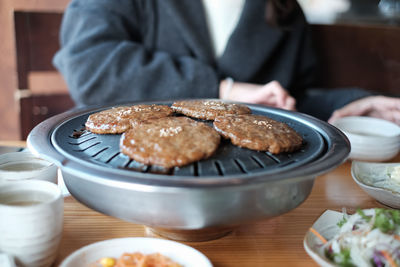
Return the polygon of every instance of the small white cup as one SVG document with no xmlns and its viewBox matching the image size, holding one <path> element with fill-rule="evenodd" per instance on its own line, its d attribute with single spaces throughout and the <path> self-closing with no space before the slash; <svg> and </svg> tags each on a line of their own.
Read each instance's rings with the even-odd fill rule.
<svg viewBox="0 0 400 267">
<path fill-rule="evenodd" d="M 9 183 L 0 184 L 0 251 L 13 256 L 18 266 L 29 267 L 46 267 L 51 266 L 57 256 L 59 244 L 62 236 L 63 222 L 63 198 L 60 190 L 56 184 L 47 181 L 35 180 L 26 180 Z"/>
<path fill-rule="evenodd" d="M 389 121 L 377 118 L 361 116 L 350 116 L 341 118 L 332 123 L 333 125 L 340 129 L 349 139 L 351 146 L 351 151 L 349 157 L 351 159 L 366 161 L 386 161 L 391 159 L 399 153 L 400 149 L 400 127 L 397 125 Z"/>
<path fill-rule="evenodd" d="M 57 184 L 57 166 L 52 163 L 37 157 L 29 152 L 11 152 L 11 153 L 0 154 L 0 184 L 9 181 L 25 180 L 30 179 L 44 180 L 52 182 Z"/>
</svg>

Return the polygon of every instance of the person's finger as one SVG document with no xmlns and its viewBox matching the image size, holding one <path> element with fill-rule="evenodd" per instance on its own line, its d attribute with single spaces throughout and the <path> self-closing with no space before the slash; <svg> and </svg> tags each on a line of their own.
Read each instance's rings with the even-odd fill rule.
<svg viewBox="0 0 400 267">
<path fill-rule="evenodd" d="M 332 123 L 338 119 L 343 117 L 350 116 L 359 116 L 363 115 L 363 111 L 359 110 L 355 110 L 347 108 L 344 108 L 337 110 L 333 112 L 331 116 L 328 120 L 329 123 Z"/>
<path fill-rule="evenodd" d="M 372 99 L 372 105 L 373 109 L 380 110 L 400 110 L 400 98 L 391 97 L 381 96 L 377 96 L 373 98 Z"/>
<path fill-rule="evenodd" d="M 273 103 L 275 107 L 284 108 L 287 106 L 286 101 L 287 103 L 287 99 L 290 95 L 287 92 L 281 85 L 278 81 L 272 81 L 263 86 L 262 90 L 264 94 L 264 101 L 267 103 Z"/>
<path fill-rule="evenodd" d="M 348 116 L 359 116 L 363 115 L 363 111 L 362 113 L 361 110 L 358 110 L 358 112 L 353 112 L 353 110 L 349 109 L 340 109 L 335 111 L 334 111 L 331 116 L 328 120 L 329 123 L 332 123 L 338 119 L 341 118 Z"/>
<path fill-rule="evenodd" d="M 268 95 L 260 101 L 260 104 L 265 105 L 271 106 L 274 107 L 279 107 L 277 101 L 276 96 L 272 94 L 270 94 Z"/>
<path fill-rule="evenodd" d="M 295 108 L 296 102 L 294 98 L 290 96 L 286 97 L 283 104 L 280 104 L 277 100 L 276 95 L 272 95 L 266 99 L 263 100 L 260 104 L 266 105 L 270 106 L 284 109 L 288 110 L 292 110 L 292 111 L 296 110 Z"/>
<path fill-rule="evenodd" d="M 286 100 L 285 102 L 284 109 L 291 110 L 293 111 L 296 110 L 296 101 L 293 97 L 289 96 L 284 100 Z"/>
<path fill-rule="evenodd" d="M 370 113 L 369 116 L 384 119 L 395 123 L 399 125 L 400 125 L 400 110 L 394 109 L 390 109 L 382 111 L 384 110 L 377 111 L 375 110 Z"/>
<path fill-rule="evenodd" d="M 331 123 L 340 118 L 348 116 L 362 116 L 362 115 L 380 118 L 394 122 L 400 124 L 400 98 L 395 98 L 380 96 L 372 96 L 355 101 L 334 112 L 331 117 L 331 118 L 327 121 Z"/>
<path fill-rule="evenodd" d="M 367 97 L 350 103 L 339 109 L 333 112 L 331 116 L 327 122 L 331 123 L 340 118 L 348 116 L 360 116 L 365 115 L 369 112 L 371 111 L 372 102 L 371 98 Z"/>
<path fill-rule="evenodd" d="M 288 96 L 288 95 L 287 91 L 283 88 L 279 82 L 275 81 L 273 81 L 271 85 L 272 87 L 272 92 L 275 94 L 278 107 L 284 108 L 286 104 L 286 99 Z"/>
</svg>

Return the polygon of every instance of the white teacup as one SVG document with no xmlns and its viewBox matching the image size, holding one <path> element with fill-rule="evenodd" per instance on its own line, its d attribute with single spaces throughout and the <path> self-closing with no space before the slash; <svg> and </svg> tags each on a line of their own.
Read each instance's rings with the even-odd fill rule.
<svg viewBox="0 0 400 267">
<path fill-rule="evenodd" d="M 27 152 L 14 152 L 2 154 L 0 156 L 0 184 L 8 181 L 12 181 L 32 179 L 44 180 L 52 182 L 57 184 L 57 166 L 52 163 L 37 157 L 30 152 L 26 151 Z"/>
<path fill-rule="evenodd" d="M 63 198 L 60 190 L 56 184 L 47 181 L 33 180 L 26 180 L 9 183 L 0 184 L 0 252 L 4 252 L 14 257 L 18 266 L 31 267 L 46 267 L 51 266 L 57 256 L 59 244 L 62 236 L 63 222 Z"/>
</svg>

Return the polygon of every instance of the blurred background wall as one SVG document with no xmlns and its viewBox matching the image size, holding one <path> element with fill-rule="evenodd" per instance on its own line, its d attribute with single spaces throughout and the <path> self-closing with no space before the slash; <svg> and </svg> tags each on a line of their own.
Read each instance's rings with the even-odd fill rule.
<svg viewBox="0 0 400 267">
<path fill-rule="evenodd" d="M 51 63 L 52 56 L 59 47 L 58 38 L 59 28 L 63 12 L 70 0 L 0 0 L 0 91 L 0 140 L 24 140 L 32 128 L 45 119 L 73 107 L 66 85 L 61 76 L 54 68 Z M 321 59 L 320 78 L 320 86 L 327 88 L 349 86 L 356 86 L 393 95 L 400 95 L 400 18 L 400 12 L 395 8 L 400 7 L 400 0 L 298 0 L 305 12 L 307 19 L 311 24 L 317 51 Z"/>
</svg>

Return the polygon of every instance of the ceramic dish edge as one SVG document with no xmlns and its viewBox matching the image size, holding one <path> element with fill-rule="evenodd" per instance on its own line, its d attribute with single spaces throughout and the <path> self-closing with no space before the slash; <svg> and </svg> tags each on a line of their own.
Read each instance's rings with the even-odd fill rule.
<svg viewBox="0 0 400 267">
<path fill-rule="evenodd" d="M 106 240 L 93 243 L 83 247 L 75 251 L 71 254 L 61 263 L 59 267 L 87 267 L 104 257 L 110 257 L 117 258 L 127 251 L 127 253 L 140 252 L 146 254 L 158 252 L 185 267 L 212 267 L 212 264 L 206 256 L 197 250 L 184 244 L 170 240 L 146 237 L 129 237 L 125 238 L 119 238 Z"/>
<path fill-rule="evenodd" d="M 343 218 L 343 213 L 331 210 L 326 210 L 314 223 L 311 227 L 318 232 L 328 240 L 334 237 L 335 234 L 339 231 L 339 227 L 337 226 L 337 222 Z M 321 266 L 326 267 L 332 267 L 336 266 L 331 262 L 323 255 L 321 255 L 321 251 L 317 248 L 323 244 L 312 232 L 308 231 L 305 236 L 303 242 L 304 247 L 308 255 L 316 262 Z"/>
</svg>

